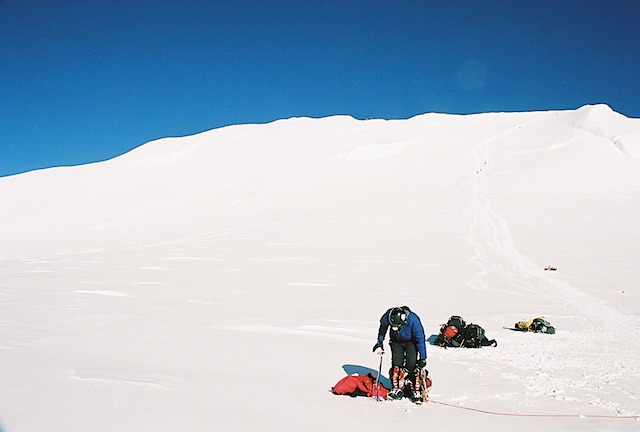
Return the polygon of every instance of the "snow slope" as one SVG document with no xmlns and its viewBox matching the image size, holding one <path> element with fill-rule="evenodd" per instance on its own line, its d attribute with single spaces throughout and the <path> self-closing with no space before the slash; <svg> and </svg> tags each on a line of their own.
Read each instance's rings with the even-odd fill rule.
<svg viewBox="0 0 640 432">
<path fill-rule="evenodd" d="M 110 161 L 75 167 L 48 169 L 0 179 L 0 431 L 276 431 L 381 430 L 395 426 L 443 431 L 453 428 L 499 431 L 638 430 L 638 420 L 609 417 L 640 415 L 640 269 L 637 265 L 640 223 L 640 120 L 626 118 L 602 104 L 568 111 L 458 115 L 427 114 L 404 120 L 356 120 L 346 115 L 319 119 L 294 118 L 263 125 L 230 126 L 189 137 L 157 140 Z M 433 402 L 418 408 L 406 402 L 376 403 L 368 399 L 333 396 L 328 389 L 347 373 L 376 370 L 378 359 L 371 353 L 380 316 L 389 306 L 407 304 L 420 315 L 429 336 L 453 313 L 483 326 L 499 347 L 464 351 L 428 346 Z M 501 328 L 543 314 L 558 330 L 556 335 L 522 334 Z M 514 414 L 550 414 L 546 417 L 502 416 L 470 411 L 465 407 Z M 557 272 L 542 271 L 547 264 L 557 266 Z M 385 355 L 384 376 L 390 364 Z"/>
</svg>

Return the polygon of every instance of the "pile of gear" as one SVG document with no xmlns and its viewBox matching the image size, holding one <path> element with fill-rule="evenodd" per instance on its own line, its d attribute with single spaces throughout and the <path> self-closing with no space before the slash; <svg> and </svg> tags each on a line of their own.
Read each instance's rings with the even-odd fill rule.
<svg viewBox="0 0 640 432">
<path fill-rule="evenodd" d="M 434 345 L 445 347 L 452 347 L 479 348 L 485 346 L 489 346 L 496 347 L 498 342 L 494 339 L 488 339 L 483 328 L 477 324 L 472 323 L 466 324 L 464 320 L 459 316 L 455 315 L 450 317 L 447 323 L 441 325 L 439 333 L 435 340 Z"/>
<path fill-rule="evenodd" d="M 520 321 L 515 323 L 513 330 L 519 331 L 539 333 L 553 334 L 555 333 L 555 329 L 548 321 L 544 319 L 544 315 L 530 320 L 526 320 Z"/>
</svg>

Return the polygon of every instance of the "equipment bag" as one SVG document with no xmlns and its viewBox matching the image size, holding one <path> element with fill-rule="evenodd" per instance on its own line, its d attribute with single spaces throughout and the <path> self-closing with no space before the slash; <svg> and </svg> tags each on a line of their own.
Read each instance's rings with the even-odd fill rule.
<svg viewBox="0 0 640 432">
<path fill-rule="evenodd" d="M 441 326 L 439 334 L 436 339 L 435 344 L 440 346 L 449 347 L 459 347 L 462 341 L 461 336 L 461 332 L 465 325 L 465 321 L 459 316 L 451 316 L 446 323 Z"/>
<path fill-rule="evenodd" d="M 356 374 L 347 376 L 343 378 L 331 388 L 333 393 L 339 395 L 347 395 L 352 397 L 361 396 L 379 396 L 385 399 L 389 391 L 379 383 L 376 385 L 376 377 L 370 373 L 366 375 L 360 375 Z"/>
<path fill-rule="evenodd" d="M 483 328 L 476 324 L 470 323 L 472 324 L 467 325 L 462 332 L 462 338 L 463 340 L 461 346 L 469 348 L 479 348 L 483 346 L 497 346 L 497 342 L 494 340 L 489 340 L 486 336 Z"/>
<path fill-rule="evenodd" d="M 514 324 L 514 328 L 515 330 L 531 332 L 540 333 L 553 334 L 555 333 L 555 329 L 545 318 L 541 316 L 530 320 L 526 320 L 520 321 Z"/>
<path fill-rule="evenodd" d="M 453 326 L 454 327 L 459 331 L 465 328 L 466 324 L 464 320 L 459 316 L 451 316 L 447 322 L 447 327 Z"/>
<path fill-rule="evenodd" d="M 529 330 L 538 333 L 542 333 L 553 334 L 555 333 L 555 329 L 549 322 L 542 318 L 535 318 L 532 323 Z"/>
<path fill-rule="evenodd" d="M 463 319 L 459 316 L 451 316 L 447 322 L 441 326 L 440 333 L 436 338 L 435 345 L 446 347 L 456 347 L 479 348 L 483 346 L 497 346 L 497 343 L 494 339 L 490 340 L 486 337 L 484 330 L 481 326 L 471 323 L 467 325 Z"/>
</svg>

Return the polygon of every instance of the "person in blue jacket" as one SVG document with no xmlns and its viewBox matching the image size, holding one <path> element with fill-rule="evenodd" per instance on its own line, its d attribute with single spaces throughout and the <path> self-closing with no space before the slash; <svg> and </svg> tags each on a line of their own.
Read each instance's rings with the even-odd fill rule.
<svg viewBox="0 0 640 432">
<path fill-rule="evenodd" d="M 392 388 L 388 395 L 388 399 L 400 399 L 406 395 L 415 400 L 422 401 L 422 394 L 420 390 L 420 372 L 426 365 L 427 358 L 425 332 L 419 317 L 406 306 L 389 308 L 381 317 L 377 341 L 373 348 L 373 352 L 384 352 L 383 343 L 387 330 L 391 327 L 389 335 L 392 358 L 392 365 L 389 373 L 392 384 Z M 405 392 L 405 387 L 409 387 L 409 392 Z"/>
</svg>

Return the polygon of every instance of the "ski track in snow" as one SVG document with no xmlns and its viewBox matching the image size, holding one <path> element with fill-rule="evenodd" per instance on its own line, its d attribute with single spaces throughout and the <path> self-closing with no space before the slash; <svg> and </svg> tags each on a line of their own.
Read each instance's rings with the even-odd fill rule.
<svg viewBox="0 0 640 432">
<path fill-rule="evenodd" d="M 630 325 L 626 317 L 621 317 L 620 312 L 602 301 L 572 286 L 567 282 L 549 276 L 515 248 L 507 221 L 492 209 L 490 201 L 483 192 L 484 172 L 492 163 L 491 145 L 494 140 L 505 137 L 507 131 L 488 139 L 474 149 L 466 166 L 468 174 L 460 183 L 461 201 L 465 209 L 466 223 L 466 238 L 475 252 L 471 262 L 479 269 L 474 278 L 466 283 L 472 288 L 487 291 L 499 291 L 492 287 L 489 277 L 498 275 L 508 287 L 503 293 L 512 293 L 522 290 L 532 295 L 547 296 L 583 317 L 587 323 L 581 332 L 559 332 L 555 335 L 520 333 L 507 335 L 512 343 L 518 338 L 526 340 L 507 352 L 501 344 L 501 350 L 481 349 L 473 356 L 483 360 L 482 367 L 491 367 L 498 371 L 511 368 L 518 373 L 503 373 L 501 378 L 523 385 L 528 391 L 524 400 L 543 397 L 565 402 L 586 402 L 619 415 L 634 415 L 638 413 L 620 408 L 620 404 L 606 398 L 618 394 L 637 401 L 640 397 L 631 389 L 640 378 L 640 369 L 637 360 L 622 354 L 629 351 L 616 346 L 620 329 Z M 562 377 L 575 375 L 576 370 L 582 371 L 583 381 Z M 569 356 L 557 356 L 558 352 L 566 352 L 564 345 L 573 346 Z M 482 376 L 482 368 L 470 365 L 469 369 Z M 503 341 L 506 335 L 487 335 Z M 535 401 L 519 402 L 535 407 Z M 593 355 L 603 350 L 608 351 L 603 355 Z M 461 397 L 453 397 L 450 401 L 459 401 Z M 635 336 L 630 342 L 637 344 Z M 445 354 L 450 356 L 452 349 Z"/>
</svg>

